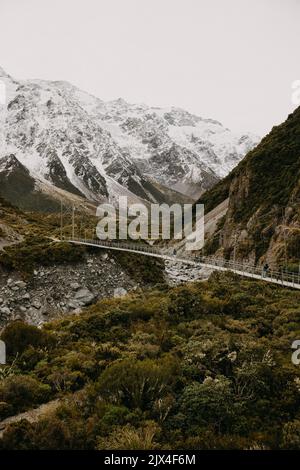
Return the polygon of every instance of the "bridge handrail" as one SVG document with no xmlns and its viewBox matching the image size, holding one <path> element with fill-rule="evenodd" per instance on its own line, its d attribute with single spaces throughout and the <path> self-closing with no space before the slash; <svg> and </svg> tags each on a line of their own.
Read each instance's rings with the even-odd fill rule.
<svg viewBox="0 0 300 470">
<path fill-rule="evenodd" d="M 298 274 L 284 270 L 279 270 L 269 269 L 266 271 L 261 267 L 246 263 L 210 256 L 205 256 L 203 255 L 196 258 L 186 257 L 179 257 L 175 254 L 171 254 L 163 251 L 156 247 L 150 246 L 140 243 L 130 243 L 108 240 L 82 239 L 76 237 L 64 239 L 64 241 L 73 242 L 84 244 L 97 245 L 103 247 L 111 247 L 113 248 L 134 251 L 141 253 L 151 253 L 165 259 L 173 259 L 178 261 L 187 262 L 191 264 L 204 264 L 208 266 L 213 266 L 242 273 L 255 277 L 257 276 L 263 279 L 275 281 L 284 283 L 285 282 L 295 285 L 300 285 L 300 273 Z"/>
</svg>

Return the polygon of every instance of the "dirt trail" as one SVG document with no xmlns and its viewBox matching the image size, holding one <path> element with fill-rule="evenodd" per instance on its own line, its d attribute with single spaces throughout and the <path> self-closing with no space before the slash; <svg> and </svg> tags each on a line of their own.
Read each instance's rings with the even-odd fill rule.
<svg viewBox="0 0 300 470">
<path fill-rule="evenodd" d="M 32 423 L 38 421 L 41 417 L 49 412 L 55 411 L 61 402 L 60 398 L 49 402 L 45 404 L 43 404 L 36 408 L 7 418 L 0 422 L 0 438 L 2 438 L 4 432 L 7 426 L 13 423 L 19 422 L 23 419 L 25 419 Z"/>
</svg>

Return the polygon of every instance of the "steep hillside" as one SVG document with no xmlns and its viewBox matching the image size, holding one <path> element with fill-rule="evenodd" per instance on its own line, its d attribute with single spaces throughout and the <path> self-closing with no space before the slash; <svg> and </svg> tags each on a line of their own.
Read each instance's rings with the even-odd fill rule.
<svg viewBox="0 0 300 470">
<path fill-rule="evenodd" d="M 297 108 L 284 123 L 273 128 L 257 147 L 251 151 L 229 175 L 212 189 L 206 192 L 200 201 L 204 203 L 207 212 L 229 197 L 229 204 L 227 213 L 221 222 L 217 233 L 222 236 L 217 238 L 222 241 L 221 249 L 226 257 L 233 256 L 235 244 L 237 257 L 257 261 L 267 260 L 272 263 L 292 263 L 298 262 L 300 255 L 300 214 L 299 210 L 300 194 L 300 108 Z M 220 249 L 219 242 L 208 241 L 207 248 L 211 253 Z"/>
</svg>

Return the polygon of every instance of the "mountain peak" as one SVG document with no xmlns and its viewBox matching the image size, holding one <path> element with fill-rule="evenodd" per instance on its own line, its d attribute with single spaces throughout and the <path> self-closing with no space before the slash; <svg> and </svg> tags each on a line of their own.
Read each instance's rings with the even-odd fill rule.
<svg viewBox="0 0 300 470">
<path fill-rule="evenodd" d="M 154 108 L 141 104 L 131 104 L 122 98 L 104 102 L 64 81 L 28 80 L 16 82 L 0 68 L 0 73 L 8 83 L 8 105 L 0 114 L 0 142 L 4 155 L 9 152 L 17 155 L 17 160 L 12 157 L 0 161 L 0 173 L 15 175 L 19 165 L 23 165 L 34 177 L 53 186 L 97 202 L 107 198 L 114 201 L 122 191 L 135 201 L 142 199 L 153 202 L 163 202 L 171 191 L 177 190 L 185 196 L 196 197 L 220 177 L 229 172 L 233 167 L 255 143 L 251 139 L 239 141 L 240 136 L 236 136 L 178 107 L 166 108 Z M 167 192 L 152 185 L 150 180 L 162 187 L 167 187 Z M 4 190 L 0 185 L 0 194 Z"/>
<path fill-rule="evenodd" d="M 120 97 L 119 98 L 112 100 L 111 103 L 114 104 L 122 106 L 127 106 L 130 104 L 127 101 Z"/>
<path fill-rule="evenodd" d="M 10 77 L 0 65 L 0 78 L 8 78 Z"/>
<path fill-rule="evenodd" d="M 19 161 L 14 154 L 10 154 L 1 158 L 0 159 L 0 170 L 10 170 L 14 168 L 23 168 L 23 166 Z"/>
</svg>

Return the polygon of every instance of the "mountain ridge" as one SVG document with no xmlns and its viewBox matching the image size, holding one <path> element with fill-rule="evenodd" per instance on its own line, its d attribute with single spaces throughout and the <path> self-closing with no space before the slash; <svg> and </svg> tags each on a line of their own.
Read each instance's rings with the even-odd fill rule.
<svg viewBox="0 0 300 470">
<path fill-rule="evenodd" d="M 133 201 L 164 202 L 164 192 L 174 190 L 190 198 L 196 196 L 216 183 L 222 173 L 226 172 L 253 147 L 255 139 L 244 135 L 236 136 L 215 120 L 201 118 L 178 108 L 161 109 L 142 105 L 132 105 L 121 99 L 106 102 L 80 90 L 68 82 L 39 80 L 16 81 L 1 69 L 0 77 L 7 86 L 7 106 L 0 108 L 0 158 L 12 154 L 29 171 L 32 178 L 42 180 L 62 189 L 82 195 L 91 202 L 98 203 L 108 199 L 112 201 L 119 195 L 114 193 L 115 183 L 128 191 Z M 161 186 L 160 195 L 157 184 Z M 151 181 L 155 181 L 155 189 Z"/>
<path fill-rule="evenodd" d="M 229 198 L 229 204 L 227 213 L 218 230 L 222 243 L 209 241 L 209 251 L 223 254 L 232 258 L 234 250 L 237 257 L 254 262 L 262 262 L 267 261 L 272 264 L 280 263 L 285 264 L 294 262 L 299 257 L 300 249 L 300 238 L 297 232 L 300 221 L 300 214 L 298 208 L 300 196 L 300 106 L 282 124 L 275 126 L 267 136 L 263 138 L 260 144 L 251 151 L 247 155 L 228 176 L 200 198 L 199 202 L 204 203 L 206 208 L 206 212 L 211 210 L 224 200 Z"/>
</svg>

